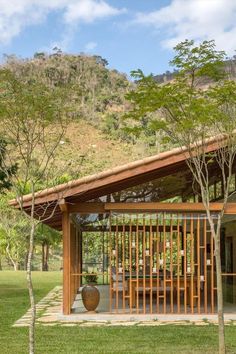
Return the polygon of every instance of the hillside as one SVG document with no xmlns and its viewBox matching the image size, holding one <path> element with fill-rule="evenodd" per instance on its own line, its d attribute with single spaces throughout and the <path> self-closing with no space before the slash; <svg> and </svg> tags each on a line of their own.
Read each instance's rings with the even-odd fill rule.
<svg viewBox="0 0 236 354">
<path fill-rule="evenodd" d="M 122 117 L 127 108 L 125 97 L 126 93 L 135 85 L 127 79 L 126 75 L 107 68 L 107 61 L 99 56 L 75 55 L 68 55 L 57 51 L 50 56 L 43 53 L 36 53 L 32 59 L 20 59 L 13 56 L 7 56 L 3 65 L 12 71 L 24 81 L 37 80 L 51 89 L 62 91 L 66 88 L 69 92 L 70 99 L 67 104 L 71 111 L 71 118 L 65 136 L 58 149 L 56 160 L 58 170 L 63 172 L 59 182 L 73 178 L 76 178 L 93 173 L 150 155 L 149 143 L 145 142 L 145 139 L 132 140 L 125 132 Z"/>
<path fill-rule="evenodd" d="M 78 178 L 86 175 L 95 173 L 136 159 L 141 158 L 145 155 L 145 147 L 141 144 L 133 144 L 115 139 L 108 138 L 106 134 L 102 133 L 98 128 L 94 127 L 82 119 L 80 122 L 74 122 L 69 125 L 64 139 L 57 152 L 57 163 L 62 166 L 59 168 L 63 171 L 63 165 L 65 161 L 70 161 L 69 167 L 68 167 L 66 172 L 74 178 Z"/>
<path fill-rule="evenodd" d="M 126 124 L 122 118 L 125 111 L 129 108 L 125 96 L 134 86 L 123 73 L 108 69 L 108 62 L 100 56 L 90 56 L 82 54 L 76 55 L 65 54 L 56 49 L 53 54 L 36 53 L 32 59 L 20 59 L 14 56 L 6 56 L 3 66 L 8 68 L 24 81 L 37 80 L 51 89 L 63 90 L 68 88 L 70 100 L 66 103 L 71 111 L 71 119 L 64 138 L 57 152 L 57 163 L 60 171 L 65 171 L 61 181 L 90 174 L 156 153 L 164 148 L 169 148 L 164 145 L 160 146 L 160 136 L 155 132 L 147 129 L 147 122 L 144 118 L 141 125 L 145 128 L 138 138 L 127 134 L 124 128 Z M 154 77 L 159 83 L 173 80 L 175 73 L 168 72 Z M 225 72 L 231 72 L 232 76 L 236 78 L 236 61 L 232 60 L 225 63 Z"/>
</svg>

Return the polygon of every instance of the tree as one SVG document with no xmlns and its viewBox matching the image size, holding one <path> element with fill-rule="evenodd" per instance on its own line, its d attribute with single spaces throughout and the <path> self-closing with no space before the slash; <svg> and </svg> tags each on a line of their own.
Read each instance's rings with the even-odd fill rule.
<svg viewBox="0 0 236 354">
<path fill-rule="evenodd" d="M 171 142 L 172 146 L 179 146 L 185 151 L 188 165 L 193 175 L 200 198 L 203 204 L 214 241 L 217 282 L 217 296 L 219 331 L 219 353 L 225 353 L 225 343 L 221 263 L 220 248 L 220 230 L 224 213 L 230 194 L 230 184 L 236 151 L 236 139 L 235 135 L 236 123 L 236 84 L 224 71 L 225 52 L 216 50 L 214 41 L 204 41 L 199 46 L 195 46 L 194 41 L 185 40 L 174 48 L 176 54 L 171 63 L 178 70 L 173 81 L 165 84 L 160 84 L 155 81 L 152 76 L 144 76 L 141 70 L 134 71 L 133 75 L 138 81 L 137 90 L 133 90 L 127 97 L 132 103 L 133 107 L 127 116 L 128 120 L 132 118 L 132 124 L 136 132 L 146 127 L 140 124 L 143 118 L 149 116 L 149 126 L 153 129 L 164 132 L 166 141 Z M 222 187 L 224 192 L 222 209 L 219 214 L 216 223 L 210 211 L 209 172 L 213 162 L 218 164 L 222 181 Z M 206 149 L 208 140 L 212 137 L 216 138 L 219 147 L 215 152 L 208 154 Z"/>
<path fill-rule="evenodd" d="M 53 179 L 57 174 L 57 166 L 54 158 L 56 150 L 64 134 L 66 128 L 68 94 L 67 87 L 59 91 L 56 87 L 51 88 L 44 85 L 36 73 L 32 78 L 18 75 L 13 71 L 3 68 L 0 71 L 0 130 L 4 137 L 7 143 L 2 171 L 6 173 L 16 160 L 19 165 L 18 173 L 13 175 L 7 174 L 11 179 L 12 188 L 19 207 L 29 220 L 30 229 L 28 237 L 27 274 L 27 279 L 31 308 L 31 319 L 29 329 L 29 352 L 33 354 L 35 349 L 35 302 L 33 289 L 31 269 L 34 246 L 34 242 L 37 226 L 41 222 L 46 221 L 43 217 L 38 220 L 35 219 L 35 191 L 42 186 L 53 185 Z M 23 197 L 26 191 L 30 191 L 32 196 L 32 202 L 29 208 L 29 215 L 23 210 Z M 52 209 L 49 217 L 53 215 L 55 208 L 49 204 L 46 208 L 51 207 Z"/>
<path fill-rule="evenodd" d="M 50 247 L 58 245 L 61 241 L 61 235 L 58 231 L 54 230 L 47 226 L 43 224 L 40 224 L 37 229 L 36 242 L 36 243 L 40 245 L 42 250 L 42 265 L 41 267 L 42 271 L 48 271 L 49 267 L 48 264 Z"/>
<path fill-rule="evenodd" d="M 17 164 L 15 163 L 11 165 L 7 167 L 9 168 L 5 169 L 5 162 L 6 149 L 7 143 L 5 139 L 0 137 L 0 192 L 4 194 L 6 191 L 10 189 L 11 185 L 11 177 L 16 173 L 17 169 Z M 6 251 L 5 244 L 3 239 L 1 239 L 0 244 L 0 270 L 2 270 L 1 258 L 3 253 Z"/>
<path fill-rule="evenodd" d="M 4 138 L 0 138 L 0 190 L 3 194 L 6 190 L 9 190 L 11 186 L 11 178 L 17 171 L 17 163 L 14 163 L 11 165 L 5 170 L 5 165 L 4 161 L 6 157 L 6 153 L 7 143 L 5 139 Z"/>
<path fill-rule="evenodd" d="M 3 196 L 0 199 L 0 246 L 2 253 L 9 262 L 13 267 L 15 271 L 24 268 L 27 251 L 27 245 L 28 241 L 27 236 L 29 233 L 29 224 L 27 219 L 21 214 L 11 208 L 8 204 L 9 197 Z"/>
</svg>

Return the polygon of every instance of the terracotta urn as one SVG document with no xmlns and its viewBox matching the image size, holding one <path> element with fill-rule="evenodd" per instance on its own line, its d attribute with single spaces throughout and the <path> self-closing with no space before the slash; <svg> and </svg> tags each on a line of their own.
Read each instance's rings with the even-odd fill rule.
<svg viewBox="0 0 236 354">
<path fill-rule="evenodd" d="M 100 299 L 100 295 L 99 291 L 96 286 L 95 286 L 91 284 L 87 284 L 89 285 L 85 285 L 82 290 L 82 299 L 84 306 L 85 307 L 87 311 L 95 311 L 99 303 Z"/>
</svg>

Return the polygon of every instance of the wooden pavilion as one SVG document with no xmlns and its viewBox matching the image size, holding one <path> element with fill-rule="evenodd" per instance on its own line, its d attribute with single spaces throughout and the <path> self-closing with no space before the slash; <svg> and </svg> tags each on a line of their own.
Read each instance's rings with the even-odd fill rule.
<svg viewBox="0 0 236 354">
<path fill-rule="evenodd" d="M 109 313 L 148 313 L 152 314 L 185 313 L 197 314 L 214 313 L 216 309 L 216 288 L 214 250 L 214 243 L 209 228 L 203 205 L 195 192 L 191 173 L 186 164 L 188 153 L 183 149 L 174 149 L 169 151 L 64 184 L 36 193 L 34 216 L 55 229 L 62 230 L 63 240 L 63 313 L 66 315 L 71 313 L 74 301 L 88 271 L 82 258 L 87 256 L 84 241 L 87 235 L 102 239 L 102 267 L 95 267 L 96 273 L 109 283 Z M 232 310 L 236 302 L 236 204 L 232 202 L 227 205 L 222 232 L 222 264 L 225 294 L 226 300 L 232 304 Z M 223 194 L 220 176 L 216 163 L 211 163 L 210 171 L 211 211 L 216 217 L 222 206 L 220 201 Z M 23 205 L 26 212 L 31 213 L 32 195 L 25 195 Z M 218 149 L 218 142 L 211 138 L 207 146 L 207 154 Z M 236 189 L 235 174 L 232 183 L 232 191 Z M 11 204 L 17 207 L 17 202 L 12 200 Z"/>
</svg>

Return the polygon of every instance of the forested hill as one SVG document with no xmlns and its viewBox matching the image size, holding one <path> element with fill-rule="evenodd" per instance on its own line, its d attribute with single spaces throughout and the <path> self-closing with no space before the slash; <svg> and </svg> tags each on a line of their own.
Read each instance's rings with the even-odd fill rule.
<svg viewBox="0 0 236 354">
<path fill-rule="evenodd" d="M 71 100 L 67 104 L 71 106 L 72 118 L 67 130 L 66 135 L 58 151 L 58 161 L 63 164 L 64 161 L 72 160 L 71 167 L 67 172 L 71 178 L 76 178 L 86 174 L 94 173 L 150 154 L 149 149 L 149 145 L 142 141 L 134 141 L 124 132 L 122 118 L 123 114 L 126 109 L 125 95 L 134 84 L 127 79 L 126 75 L 115 70 L 108 69 L 108 64 L 106 60 L 99 56 L 75 55 L 64 54 L 58 51 L 51 55 L 47 55 L 43 53 L 36 53 L 32 59 L 20 59 L 13 56 L 7 56 L 5 61 L 4 66 L 12 70 L 24 80 L 40 80 L 45 85 L 63 90 L 65 86 L 69 87 Z"/>
<path fill-rule="evenodd" d="M 73 100 L 76 96 L 76 107 L 73 107 L 74 118 L 85 120 L 95 126 L 99 126 L 106 125 L 106 121 L 111 116 L 124 110 L 124 96 L 128 91 L 131 85 L 125 74 L 120 73 L 115 70 L 109 70 L 107 67 L 107 61 L 99 56 L 75 55 L 67 55 L 58 51 L 50 56 L 43 53 L 36 53 L 33 59 L 27 59 L 21 60 L 13 56 L 7 56 L 5 65 L 22 77 L 27 80 L 31 80 L 35 78 L 50 87 L 55 87 L 63 89 L 66 86 L 71 88 L 71 105 Z"/>
<path fill-rule="evenodd" d="M 68 86 L 70 91 L 68 105 L 71 110 L 71 120 L 64 139 L 59 149 L 57 158 L 58 164 L 70 163 L 66 173 L 65 179 L 76 178 L 93 173 L 147 156 L 156 153 L 161 149 L 158 134 L 147 129 L 147 122 L 143 119 L 142 124 L 146 127 L 138 138 L 126 134 L 125 123 L 122 117 L 128 108 L 125 96 L 134 85 L 125 74 L 108 68 L 108 62 L 100 56 L 89 56 L 84 54 L 76 55 L 63 54 L 59 49 L 52 54 L 36 53 L 32 59 L 21 59 L 14 56 L 6 56 L 3 66 L 9 68 L 24 80 L 36 80 L 53 89 L 62 90 Z M 174 74 L 168 73 L 154 77 L 160 82 L 173 80 Z M 231 70 L 236 78 L 236 60 L 226 62 L 226 70 Z"/>
</svg>

